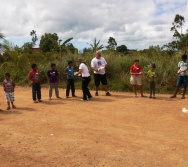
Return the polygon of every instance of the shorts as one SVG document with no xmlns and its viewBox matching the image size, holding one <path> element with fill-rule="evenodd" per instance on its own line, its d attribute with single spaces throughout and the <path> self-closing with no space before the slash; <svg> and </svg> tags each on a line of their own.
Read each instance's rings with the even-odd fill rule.
<svg viewBox="0 0 188 167">
<path fill-rule="evenodd" d="M 141 78 L 141 76 L 139 76 L 131 75 L 130 82 L 132 85 L 142 85 Z"/>
<path fill-rule="evenodd" d="M 6 102 L 13 102 L 15 100 L 14 97 L 14 92 L 7 92 L 5 93 L 6 97 Z"/>
<path fill-rule="evenodd" d="M 107 85 L 107 81 L 106 74 L 103 75 L 99 74 L 94 74 L 94 78 L 95 86 L 99 86 L 101 81 L 102 85 Z"/>
<path fill-rule="evenodd" d="M 183 85 L 185 87 L 187 87 L 188 85 L 188 76 L 178 76 L 177 82 L 176 86 L 179 87 Z"/>
</svg>

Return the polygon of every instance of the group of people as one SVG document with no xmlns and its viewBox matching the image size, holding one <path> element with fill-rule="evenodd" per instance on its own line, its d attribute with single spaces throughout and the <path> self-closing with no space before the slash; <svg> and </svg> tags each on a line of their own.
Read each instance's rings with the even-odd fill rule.
<svg viewBox="0 0 188 167">
<path fill-rule="evenodd" d="M 66 94 L 66 98 L 69 98 L 70 91 L 71 89 L 72 97 L 77 97 L 75 94 L 75 88 L 74 81 L 75 77 L 80 76 L 82 79 L 82 89 L 83 95 L 81 100 L 84 101 L 91 100 L 92 96 L 88 87 L 91 80 L 91 78 L 88 65 L 82 59 L 78 59 L 77 63 L 79 67 L 79 71 L 77 72 L 74 71 L 73 62 L 68 60 L 68 66 L 65 70 L 65 74 L 67 77 Z M 100 51 L 96 51 L 95 56 L 91 61 L 91 67 L 94 73 L 95 92 L 95 96 L 98 96 L 99 87 L 100 83 L 102 83 L 106 96 L 112 96 L 108 89 L 108 85 L 107 81 L 106 72 L 107 63 L 104 57 L 102 57 Z M 182 54 L 182 60 L 178 64 L 178 78 L 176 86 L 175 92 L 171 98 L 176 98 L 179 89 L 183 84 L 184 90 L 182 95 L 182 99 L 184 99 L 188 84 L 188 67 L 187 56 Z M 32 87 L 32 98 L 34 103 L 42 102 L 41 96 L 40 73 L 38 69 L 37 64 L 32 64 L 31 68 L 33 69 L 28 74 Z M 137 85 L 140 91 L 141 97 L 147 97 L 143 93 L 141 78 L 142 73 L 142 68 L 139 64 L 139 60 L 135 59 L 133 64 L 130 68 L 130 83 L 132 84 L 135 97 L 137 97 Z M 14 81 L 10 78 L 10 74 L 5 72 L 4 78 L 3 85 L 6 96 L 7 105 L 7 110 L 10 110 L 10 105 L 12 105 L 12 108 L 17 108 L 14 104 L 14 93 L 15 85 Z M 59 81 L 59 74 L 56 68 L 56 64 L 52 63 L 51 68 L 47 73 L 48 80 L 49 84 L 49 100 L 51 100 L 52 96 L 53 89 L 55 89 L 56 98 L 61 98 L 59 95 L 58 85 Z M 150 94 L 149 98 L 155 99 L 155 87 L 157 75 L 155 70 L 156 66 L 154 62 L 150 68 L 147 72 L 147 77 L 149 82 Z"/>
</svg>

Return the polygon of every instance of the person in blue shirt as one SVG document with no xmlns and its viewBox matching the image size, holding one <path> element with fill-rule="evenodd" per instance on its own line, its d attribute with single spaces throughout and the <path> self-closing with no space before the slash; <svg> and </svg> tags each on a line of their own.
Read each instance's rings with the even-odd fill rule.
<svg viewBox="0 0 188 167">
<path fill-rule="evenodd" d="M 65 71 L 66 77 L 67 75 L 67 79 L 66 94 L 66 98 L 69 98 L 70 89 L 71 89 L 72 95 L 72 97 L 78 97 L 75 95 L 75 91 L 74 78 L 74 73 L 73 62 L 72 61 L 68 61 L 68 66 Z"/>
</svg>

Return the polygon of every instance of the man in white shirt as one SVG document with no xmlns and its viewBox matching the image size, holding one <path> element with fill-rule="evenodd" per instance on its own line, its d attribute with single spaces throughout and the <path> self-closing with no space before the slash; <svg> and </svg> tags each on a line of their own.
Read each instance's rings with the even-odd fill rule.
<svg viewBox="0 0 188 167">
<path fill-rule="evenodd" d="M 94 72 L 94 76 L 95 88 L 96 92 L 95 95 L 98 96 L 98 92 L 100 83 L 101 82 L 103 86 L 106 93 L 106 96 L 110 96 L 111 95 L 109 91 L 108 90 L 107 80 L 105 70 L 106 66 L 107 68 L 107 63 L 105 59 L 102 56 L 101 58 L 101 53 L 100 51 L 96 51 L 95 56 L 91 61 L 91 66 Z"/>
</svg>

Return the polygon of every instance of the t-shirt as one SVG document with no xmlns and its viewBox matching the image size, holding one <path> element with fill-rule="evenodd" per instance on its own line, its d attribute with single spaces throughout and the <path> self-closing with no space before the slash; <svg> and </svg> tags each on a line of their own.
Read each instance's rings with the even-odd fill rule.
<svg viewBox="0 0 188 167">
<path fill-rule="evenodd" d="M 180 61 L 178 64 L 178 68 L 182 71 L 187 69 L 188 67 L 188 62 Z M 187 76 L 188 75 L 187 72 L 181 72 L 180 71 L 179 76 Z"/>
<path fill-rule="evenodd" d="M 139 74 L 142 70 L 142 68 L 139 64 L 137 67 L 134 65 L 133 64 L 130 68 L 130 70 L 132 73 L 136 73 L 131 75 L 139 76 Z"/>
<path fill-rule="evenodd" d="M 8 93 L 13 92 L 14 86 L 14 84 L 12 80 L 10 79 L 11 80 L 6 80 L 6 78 L 3 82 L 3 85 L 5 89 L 5 93 L 6 91 Z"/>
<path fill-rule="evenodd" d="M 59 75 L 57 70 L 51 70 L 53 69 L 49 70 L 48 69 L 47 75 L 49 79 L 49 82 L 52 83 L 56 83 L 58 80 L 58 75 Z"/>
<path fill-rule="evenodd" d="M 105 68 L 102 67 L 105 67 L 106 63 L 107 64 L 106 60 L 102 57 L 101 56 L 98 60 L 96 57 L 92 59 L 91 64 L 92 69 L 93 67 L 101 70 L 99 71 L 94 71 L 95 74 L 100 74 L 104 75 L 105 73 Z"/>
<path fill-rule="evenodd" d="M 67 67 L 66 70 L 66 74 L 68 74 L 70 75 L 67 75 L 67 79 L 74 79 L 74 68 L 72 67 Z"/>
<path fill-rule="evenodd" d="M 90 76 L 88 68 L 84 63 L 82 63 L 79 65 L 79 69 L 82 69 L 82 77 L 89 77 Z"/>
<path fill-rule="evenodd" d="M 30 79 L 31 83 L 40 83 L 40 74 L 38 70 L 31 70 L 28 75 L 29 79 Z"/>
<path fill-rule="evenodd" d="M 149 82 L 157 81 L 156 80 L 156 72 L 154 71 L 149 70 L 147 73 L 149 76 L 148 78 Z"/>
</svg>

